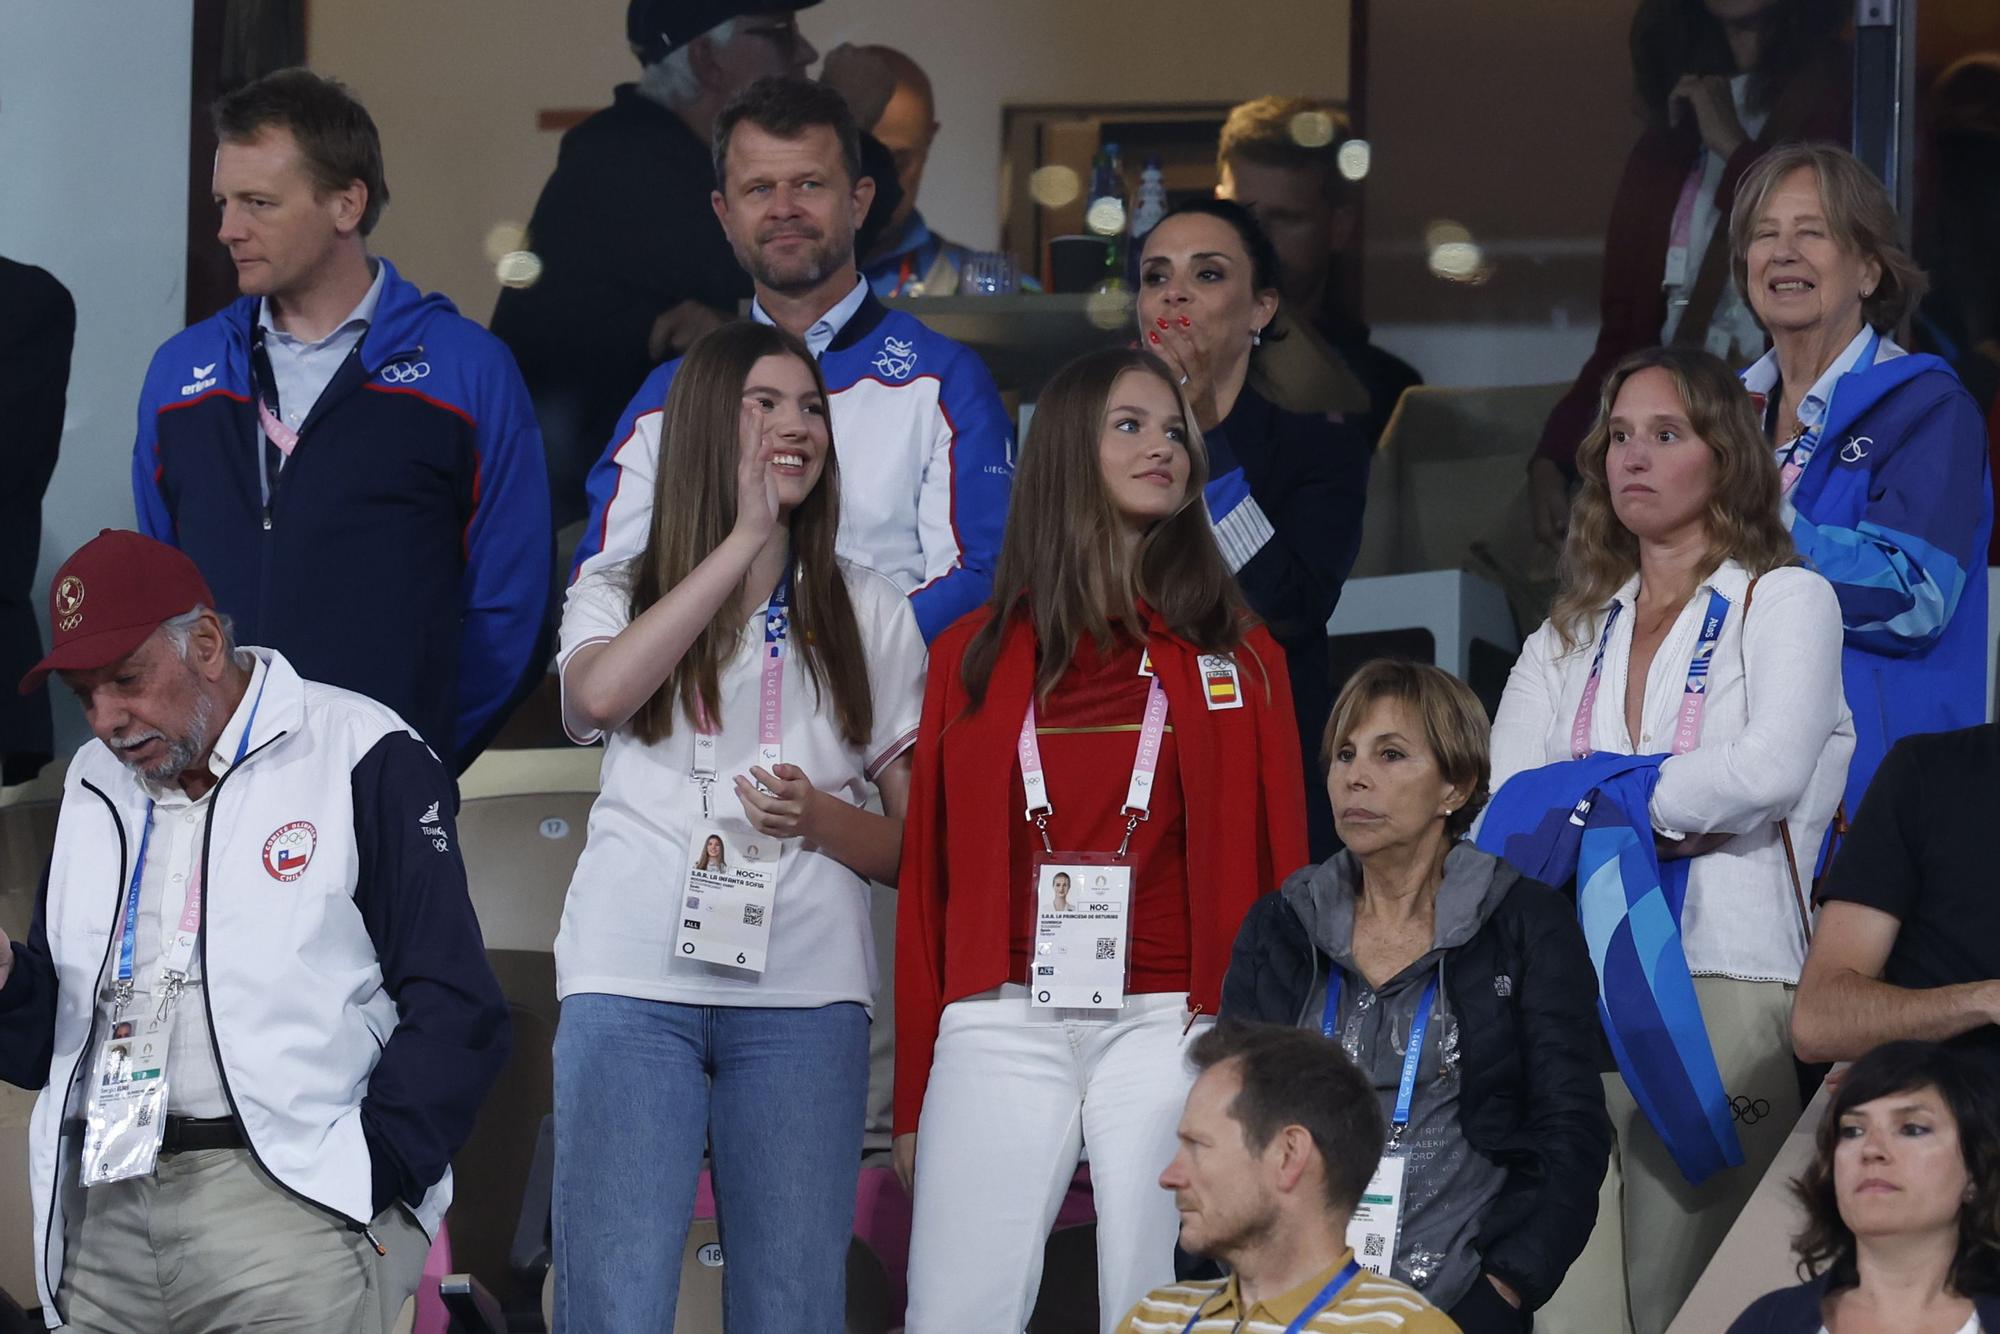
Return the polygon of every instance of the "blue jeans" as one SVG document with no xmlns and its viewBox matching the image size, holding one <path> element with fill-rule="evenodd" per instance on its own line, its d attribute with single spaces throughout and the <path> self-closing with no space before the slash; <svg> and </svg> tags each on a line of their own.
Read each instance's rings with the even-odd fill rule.
<svg viewBox="0 0 2000 1334">
<path fill-rule="evenodd" d="M 842 1334 L 845 1321 L 845 1261 L 852 1230 L 868 1073 L 868 1016 L 860 1004 L 840 1003 L 812 1009 L 695 1006 L 592 993 L 565 999 L 555 1046 L 555 1170 L 553 1200 L 556 1334 L 671 1330 L 702 1153 L 708 1143 L 724 1261 L 724 1324 L 731 1334 Z"/>
</svg>

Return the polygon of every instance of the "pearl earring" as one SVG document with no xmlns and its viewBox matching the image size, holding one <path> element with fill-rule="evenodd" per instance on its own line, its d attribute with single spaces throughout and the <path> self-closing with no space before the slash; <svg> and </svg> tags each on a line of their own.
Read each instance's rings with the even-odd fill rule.
<svg viewBox="0 0 2000 1334">
<path fill-rule="evenodd" d="M 1261 329 L 1257 329 L 1253 328 L 1251 335 L 1251 340 L 1253 347 L 1260 347 L 1262 342 L 1261 333 Z"/>
</svg>

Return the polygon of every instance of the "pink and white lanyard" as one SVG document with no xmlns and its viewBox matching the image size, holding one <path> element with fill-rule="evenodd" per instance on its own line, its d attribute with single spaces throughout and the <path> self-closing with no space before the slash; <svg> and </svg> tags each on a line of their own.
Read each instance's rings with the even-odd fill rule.
<svg viewBox="0 0 2000 1334">
<path fill-rule="evenodd" d="M 1720 592 L 1711 590 L 1697 645 L 1688 665 L 1681 706 L 1669 753 L 1677 755 L 1693 750 L 1699 741 L 1706 698 L 1706 678 L 1730 605 Z M 1572 726 L 1571 749 L 1572 759 L 1582 759 L 1594 753 L 1589 741 L 1604 657 L 1623 604 L 1615 602 L 1609 611 Z"/>
<path fill-rule="evenodd" d="M 1169 703 L 1157 674 L 1151 678 L 1131 777 L 1121 812 L 1127 823 L 1115 857 L 1124 858 L 1137 825 L 1147 819 L 1151 793 L 1156 776 Z M 1047 827 L 1053 812 L 1039 746 L 1035 705 L 1031 695 L 1020 731 L 1017 749 L 1026 798 L 1025 817 L 1036 825 L 1046 853 L 1054 854 Z"/>
<path fill-rule="evenodd" d="M 789 602 L 794 580 L 790 563 L 768 601 L 764 619 L 764 645 L 758 698 L 759 720 L 758 763 L 768 771 L 782 762 L 782 693 L 786 645 L 789 633 Z M 711 789 L 717 775 L 716 739 L 721 729 L 698 702 L 696 723 L 692 736 L 693 756 L 691 776 L 700 787 L 704 819 L 712 817 Z"/>
<path fill-rule="evenodd" d="M 1786 445 L 1778 447 L 1781 463 L 1781 495 L 1789 495 L 1819 448 L 1822 434 L 1831 410 L 1831 393 L 1821 413 L 1819 422 L 1803 430 Z M 1865 367 L 1874 365 L 1879 352 L 1880 334 L 1872 334 L 1854 366 Z M 1776 413 L 1775 395 L 1771 400 L 1767 412 Z"/>
</svg>

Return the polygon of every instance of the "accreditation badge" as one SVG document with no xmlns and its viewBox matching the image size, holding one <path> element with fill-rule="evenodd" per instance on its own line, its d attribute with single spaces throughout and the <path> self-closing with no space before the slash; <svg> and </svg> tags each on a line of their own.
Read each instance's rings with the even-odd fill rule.
<svg viewBox="0 0 2000 1334">
<path fill-rule="evenodd" d="M 170 1006 L 140 1018 L 117 1018 L 96 1051 L 86 1103 L 82 1169 L 83 1184 L 88 1187 L 149 1175 L 154 1171 L 164 1130 L 167 1091 L 166 1062 L 171 1025 Z"/>
<path fill-rule="evenodd" d="M 1362 1265 L 1379 1275 L 1388 1276 L 1396 1253 L 1408 1158 L 1400 1152 L 1384 1152 L 1349 1221 L 1346 1238 L 1355 1256 Z"/>
<path fill-rule="evenodd" d="M 1035 854 L 1031 869 L 1036 908 L 1036 923 L 1027 981 L 1030 1008 L 1076 1008 L 1115 1010 L 1123 1007 L 1128 968 L 1131 867 L 1110 854 L 1059 851 Z"/>
<path fill-rule="evenodd" d="M 781 839 L 756 832 L 745 821 L 719 819 L 694 822 L 688 844 L 690 865 L 683 875 L 678 910 L 679 926 L 674 947 L 674 956 L 760 975 L 766 965 Z"/>
</svg>

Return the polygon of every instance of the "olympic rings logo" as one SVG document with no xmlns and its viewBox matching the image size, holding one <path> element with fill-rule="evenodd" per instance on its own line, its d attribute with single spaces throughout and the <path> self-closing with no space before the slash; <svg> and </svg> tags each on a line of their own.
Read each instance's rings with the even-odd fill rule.
<svg viewBox="0 0 2000 1334">
<path fill-rule="evenodd" d="M 1768 1100 L 1737 1095 L 1729 1099 L 1733 1118 L 1746 1125 L 1753 1125 L 1771 1114 L 1772 1108 Z"/>
<path fill-rule="evenodd" d="M 428 376 L 432 372 L 428 362 L 399 362 L 383 368 L 380 375 L 385 382 L 400 384 L 412 383 Z"/>
</svg>

